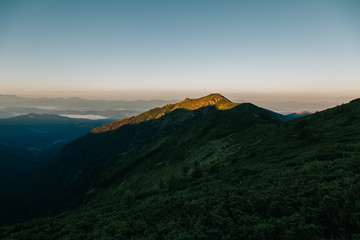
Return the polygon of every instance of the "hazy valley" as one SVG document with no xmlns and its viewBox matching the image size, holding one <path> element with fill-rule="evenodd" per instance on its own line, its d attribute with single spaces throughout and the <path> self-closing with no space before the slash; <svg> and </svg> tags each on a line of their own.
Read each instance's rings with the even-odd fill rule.
<svg viewBox="0 0 360 240">
<path fill-rule="evenodd" d="M 107 118 L 114 119 L 119 119 L 135 115 L 143 112 L 157 106 L 168 103 L 170 101 L 158 100 L 150 100 L 146 101 L 142 100 L 132 101 L 118 101 L 96 100 L 90 100 L 73 97 L 71 98 L 26 98 L 13 95 L 0 95 L 0 118 L 6 118 L 33 113 L 40 114 L 52 114 L 68 116 L 75 118 L 103 119 Z"/>
</svg>

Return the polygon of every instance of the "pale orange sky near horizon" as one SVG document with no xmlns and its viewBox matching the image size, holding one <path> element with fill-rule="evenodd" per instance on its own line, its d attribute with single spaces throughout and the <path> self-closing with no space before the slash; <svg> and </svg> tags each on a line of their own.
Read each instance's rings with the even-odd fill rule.
<svg viewBox="0 0 360 240">
<path fill-rule="evenodd" d="M 297 101 L 306 102 L 329 101 L 335 101 L 341 99 L 354 99 L 360 97 L 360 92 L 354 91 L 350 92 L 350 91 L 338 93 L 329 91 L 320 93 L 315 91 L 253 91 L 231 91 L 227 90 L 223 91 L 217 91 L 213 89 L 208 89 L 201 90 L 197 89 L 179 90 L 172 89 L 160 90 L 137 90 L 133 89 L 123 90 L 90 90 L 84 91 L 72 89 L 70 90 L 56 90 L 26 91 L 8 91 L 0 92 L 0 94 L 7 95 L 15 95 L 20 97 L 41 98 L 39 97 L 60 98 L 67 98 L 76 97 L 93 100 L 99 99 L 104 100 L 151 100 L 155 99 L 168 100 L 178 100 L 189 97 L 192 98 L 202 97 L 211 93 L 219 93 L 230 99 L 242 99 L 240 98 L 267 101 Z"/>
<path fill-rule="evenodd" d="M 62 98 L 79 97 L 84 99 L 97 100 L 167 100 L 169 104 L 181 101 L 186 98 L 198 98 L 213 93 L 219 93 L 233 102 L 249 102 L 255 104 L 260 107 L 266 108 L 273 111 L 285 114 L 295 112 L 308 111 L 312 112 L 325 110 L 350 101 L 360 97 L 358 94 L 339 95 L 335 93 L 331 95 L 327 94 L 319 95 L 309 92 L 280 93 L 268 92 L 229 92 L 205 91 L 207 90 L 199 91 L 194 90 L 182 91 L 178 91 L 170 90 L 161 92 L 147 91 L 115 91 L 106 91 L 82 92 L 71 91 L 65 92 L 48 91 L 34 92 L 30 92 L 19 94 L 14 94 L 20 97 L 24 97 L 37 98 L 41 97 L 54 98 Z"/>
<path fill-rule="evenodd" d="M 294 92 L 290 93 L 278 92 L 245 92 L 223 91 L 223 92 L 208 90 L 191 90 L 183 91 L 185 90 L 149 91 L 130 90 L 122 91 L 76 91 L 72 90 L 67 92 L 59 91 L 44 91 L 34 92 L 30 91 L 18 94 L 8 93 L 6 94 L 16 95 L 20 97 L 24 97 L 37 98 L 41 97 L 52 98 L 65 98 L 76 97 L 93 100 L 125 100 L 129 101 L 136 100 L 168 100 L 170 102 L 180 101 L 188 97 L 191 98 L 198 98 L 213 93 L 219 93 L 233 102 L 250 102 L 274 111 L 287 113 L 306 110 L 314 112 L 319 111 L 339 105 L 360 97 L 360 94 L 352 93 L 341 95 L 334 93 L 325 93 L 320 95 L 310 91 L 306 92 Z"/>
<path fill-rule="evenodd" d="M 85 6 L 82 1 L 48 1 L 19 0 L 15 1 L 0 1 L 0 94 L 11 94 L 30 97 L 78 97 L 94 99 L 124 100 L 147 99 L 182 99 L 186 97 L 199 97 L 216 91 L 231 99 L 247 101 L 264 101 L 341 102 L 360 97 L 360 1 L 349 0 L 303 1 L 218 1 L 214 0 L 198 1 L 111 1 L 105 4 L 100 1 L 87 1 Z"/>
</svg>

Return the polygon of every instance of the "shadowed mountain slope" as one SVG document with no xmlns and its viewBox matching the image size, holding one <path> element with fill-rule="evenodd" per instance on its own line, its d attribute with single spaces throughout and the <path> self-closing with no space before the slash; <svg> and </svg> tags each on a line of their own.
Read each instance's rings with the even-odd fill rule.
<svg viewBox="0 0 360 240">
<path fill-rule="evenodd" d="M 82 138 L 67 145 L 48 169 L 49 173 L 44 180 L 50 182 L 47 187 L 53 186 L 51 205 L 47 206 L 48 211 L 68 210 L 55 216 L 35 219 L 27 223 L 0 227 L 1 239 L 72 239 L 291 239 L 355 239 L 359 237 L 360 195 L 360 121 L 360 100 L 354 100 L 348 104 L 283 123 L 267 111 L 250 104 L 242 104 L 221 112 L 214 105 L 193 110 L 177 109 L 159 118 L 119 127 L 109 131 L 88 134 Z"/>
<path fill-rule="evenodd" d="M 30 114 L 3 119 L 0 119 L 0 144 L 15 148 L 24 148 L 33 151 L 41 152 L 55 148 L 84 135 L 92 129 L 96 127 L 110 122 L 112 120 L 98 120 L 78 119 L 74 119 L 51 114 L 36 114 L 32 113 Z"/>
<path fill-rule="evenodd" d="M 0 191 L 11 191 L 18 188 L 28 182 L 25 181 L 29 179 L 45 164 L 39 160 L 40 156 L 39 155 L 24 149 L 15 149 L 0 145 Z"/>
<path fill-rule="evenodd" d="M 144 168 L 145 158 L 138 159 L 131 157 L 133 153 L 141 152 L 155 142 L 154 151 L 168 151 L 161 145 L 170 135 L 174 136 L 191 139 L 192 134 L 197 133 L 196 138 L 210 134 L 218 135 L 218 139 L 225 137 L 231 132 L 244 130 L 256 124 L 275 124 L 280 122 L 276 117 L 266 111 L 251 104 L 235 104 L 218 94 L 213 94 L 206 97 L 192 100 L 188 99 L 176 104 L 154 109 L 137 116 L 112 123 L 95 129 L 85 136 L 67 145 L 43 171 L 43 174 L 36 185 L 44 186 L 36 196 L 44 195 L 44 198 L 51 199 L 57 202 L 56 206 L 62 209 L 79 204 L 89 196 L 84 194 L 91 189 L 110 184 L 112 180 L 127 176 L 138 167 Z M 171 154 L 182 151 L 178 149 L 169 150 Z M 197 128 L 193 129 L 195 124 Z M 180 155 L 174 157 L 179 158 Z"/>
</svg>

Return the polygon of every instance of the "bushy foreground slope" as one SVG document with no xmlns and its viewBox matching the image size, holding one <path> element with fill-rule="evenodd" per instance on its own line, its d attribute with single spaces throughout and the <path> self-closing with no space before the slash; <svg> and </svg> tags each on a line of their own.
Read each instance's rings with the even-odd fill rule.
<svg viewBox="0 0 360 240">
<path fill-rule="evenodd" d="M 71 167 L 59 169 L 58 176 L 47 177 L 58 193 L 51 193 L 54 202 L 47 209 L 51 212 L 69 209 L 52 217 L 34 219 L 26 223 L 0 228 L 0 238 L 5 239 L 358 239 L 360 231 L 360 120 L 360 101 L 353 102 L 300 119 L 282 123 L 267 112 L 250 104 L 242 104 L 220 111 L 210 106 L 189 111 L 185 109 L 169 112 L 162 117 L 131 125 L 124 125 L 91 134 L 67 146 L 55 161 L 53 167 L 60 166 L 61 162 Z M 70 169 L 78 172 L 69 174 L 60 181 L 59 176 Z"/>
</svg>

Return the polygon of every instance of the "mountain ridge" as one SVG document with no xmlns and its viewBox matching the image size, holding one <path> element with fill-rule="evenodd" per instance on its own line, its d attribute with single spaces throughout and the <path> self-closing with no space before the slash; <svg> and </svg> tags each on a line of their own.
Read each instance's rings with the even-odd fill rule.
<svg viewBox="0 0 360 240">
<path fill-rule="evenodd" d="M 90 133 L 99 133 L 114 130 L 122 126 L 130 124 L 137 124 L 141 122 L 159 118 L 177 109 L 196 110 L 204 107 L 215 106 L 219 110 L 228 110 L 235 107 L 239 105 L 239 103 L 234 103 L 229 100 L 220 94 L 214 93 L 200 98 L 194 99 L 187 98 L 180 102 L 173 104 L 168 104 L 162 107 L 158 107 L 145 112 L 136 116 L 131 117 L 122 119 L 106 125 L 93 129 Z"/>
<path fill-rule="evenodd" d="M 95 130 L 65 146 L 45 169 L 44 174 L 35 185 L 40 185 L 45 182 L 45 189 L 39 190 L 39 194 L 53 192 L 49 198 L 56 199 L 59 205 L 73 201 L 75 205 L 82 201 L 81 193 L 89 191 L 96 186 L 107 185 L 112 182 L 108 180 L 122 178 L 138 166 L 145 167 L 146 163 L 144 157 L 134 158 L 128 157 L 142 148 L 154 142 L 163 141 L 169 136 L 176 133 L 181 134 L 196 123 L 198 127 L 192 132 L 196 132 L 201 129 L 204 136 L 211 133 L 220 138 L 224 138 L 228 132 L 243 131 L 257 124 L 280 124 L 280 120 L 270 112 L 249 103 L 237 104 L 231 102 L 220 95 L 214 94 L 199 99 L 186 100 L 174 105 L 167 105 L 162 108 L 157 108 L 131 118 L 118 121 L 100 128 Z M 153 145 L 154 152 L 163 152 L 161 145 Z M 160 117 L 156 118 L 160 112 L 168 112 Z M 113 164 L 120 166 L 108 169 Z M 173 159 L 179 159 L 180 154 Z M 237 123 L 236 127 L 231 125 Z M 174 154 L 177 149 L 173 149 Z M 78 196 L 78 199 L 74 195 Z"/>
</svg>

